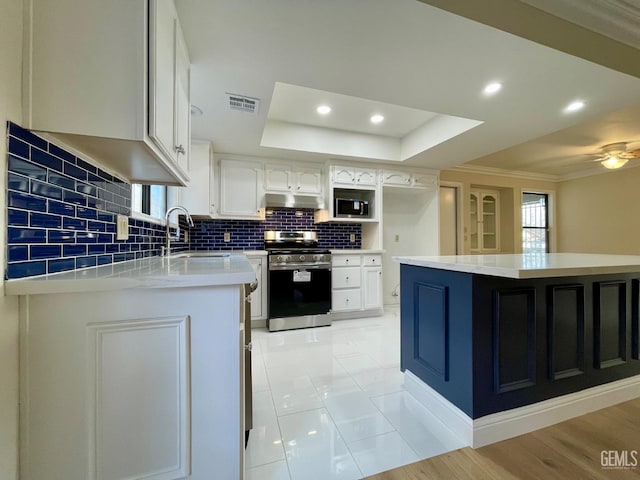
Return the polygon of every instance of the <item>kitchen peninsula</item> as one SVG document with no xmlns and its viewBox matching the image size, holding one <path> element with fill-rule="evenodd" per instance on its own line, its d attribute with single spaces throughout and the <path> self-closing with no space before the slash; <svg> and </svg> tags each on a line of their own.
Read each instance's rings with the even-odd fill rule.
<svg viewBox="0 0 640 480">
<path fill-rule="evenodd" d="M 405 374 L 407 388 L 443 418 L 474 447 L 513 436 L 640 395 L 639 327 L 640 295 L 640 256 L 559 253 L 409 257 L 394 257 L 401 265 L 401 367 Z"/>
<path fill-rule="evenodd" d="M 189 252 L 169 257 L 155 257 L 5 282 L 7 295 L 20 295 L 21 361 L 21 479 L 61 478 L 75 480 L 109 478 L 188 479 L 242 478 L 244 448 L 243 405 L 244 320 L 243 316 L 244 284 L 254 281 L 255 273 L 244 254 Z"/>
</svg>

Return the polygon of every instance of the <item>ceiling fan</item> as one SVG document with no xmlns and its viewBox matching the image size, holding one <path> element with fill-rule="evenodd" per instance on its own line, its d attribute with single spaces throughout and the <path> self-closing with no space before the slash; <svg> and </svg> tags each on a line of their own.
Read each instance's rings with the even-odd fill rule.
<svg viewBox="0 0 640 480">
<path fill-rule="evenodd" d="M 616 169 L 625 165 L 629 159 L 633 159 L 640 158 L 640 149 L 636 149 L 628 151 L 627 148 L 627 142 L 618 142 L 605 145 L 601 147 L 601 152 L 595 160 L 600 162 L 605 168 L 612 169 Z"/>
</svg>

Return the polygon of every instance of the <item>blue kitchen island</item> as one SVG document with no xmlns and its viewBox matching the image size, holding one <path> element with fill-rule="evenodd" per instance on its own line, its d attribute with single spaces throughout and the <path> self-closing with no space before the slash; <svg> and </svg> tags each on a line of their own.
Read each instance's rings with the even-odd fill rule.
<svg viewBox="0 0 640 480">
<path fill-rule="evenodd" d="M 401 265 L 401 365 L 411 392 L 450 423 L 475 446 L 506 438 L 640 395 L 639 325 L 640 295 L 640 256 L 577 254 L 506 254 L 420 257 L 395 257 Z"/>
</svg>

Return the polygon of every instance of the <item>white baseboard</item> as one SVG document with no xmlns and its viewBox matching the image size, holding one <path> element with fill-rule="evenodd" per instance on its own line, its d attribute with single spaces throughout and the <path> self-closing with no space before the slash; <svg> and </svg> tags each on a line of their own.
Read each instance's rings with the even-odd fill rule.
<svg viewBox="0 0 640 480">
<path fill-rule="evenodd" d="M 640 375 L 612 382 L 529 405 L 489 415 L 473 420 L 441 395 L 407 370 L 404 382 L 406 390 L 435 415 L 451 430 L 470 446 L 476 448 L 527 433 L 603 408 L 640 397 Z"/>
</svg>

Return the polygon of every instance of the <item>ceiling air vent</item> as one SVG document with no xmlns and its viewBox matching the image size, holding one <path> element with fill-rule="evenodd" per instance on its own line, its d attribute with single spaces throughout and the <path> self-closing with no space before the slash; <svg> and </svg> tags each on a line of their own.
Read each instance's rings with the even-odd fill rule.
<svg viewBox="0 0 640 480">
<path fill-rule="evenodd" d="M 229 100 L 229 107 L 233 110 L 237 110 L 249 113 L 257 114 L 259 106 L 259 99 L 240 95 L 232 94 L 227 93 Z"/>
</svg>

